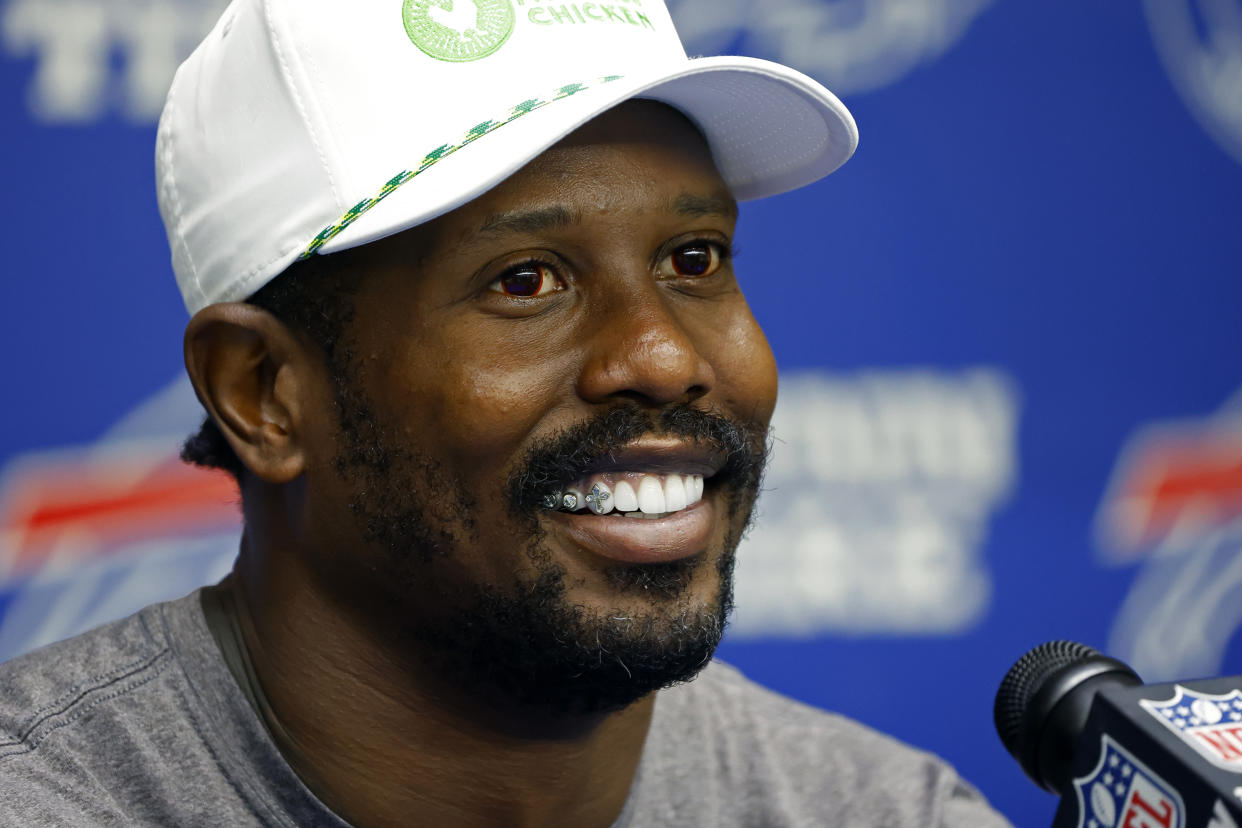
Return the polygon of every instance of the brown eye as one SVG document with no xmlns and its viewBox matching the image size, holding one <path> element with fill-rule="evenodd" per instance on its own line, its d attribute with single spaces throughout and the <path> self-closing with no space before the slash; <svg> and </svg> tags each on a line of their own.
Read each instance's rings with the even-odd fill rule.
<svg viewBox="0 0 1242 828">
<path fill-rule="evenodd" d="M 664 277 L 702 277 L 710 275 L 718 269 L 723 261 L 719 244 L 703 241 L 695 241 L 677 247 L 661 264 L 660 271 Z"/>
<path fill-rule="evenodd" d="M 527 262 L 510 268 L 488 286 L 493 291 L 516 297 L 532 297 L 544 295 L 560 289 L 559 281 L 551 269 L 546 265 L 536 262 Z"/>
</svg>

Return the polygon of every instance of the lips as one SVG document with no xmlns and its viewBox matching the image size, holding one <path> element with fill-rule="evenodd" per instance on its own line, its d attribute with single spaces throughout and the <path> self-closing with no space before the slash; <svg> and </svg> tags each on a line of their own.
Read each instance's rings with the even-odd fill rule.
<svg viewBox="0 0 1242 828">
<path fill-rule="evenodd" d="M 563 525 L 571 541 L 576 545 L 596 555 L 621 562 L 638 564 L 668 562 L 700 554 L 707 546 L 711 537 L 715 512 L 714 506 L 709 500 L 702 500 L 688 508 L 652 519 L 629 519 L 580 513 L 554 513 L 551 517 L 557 523 Z"/>
</svg>

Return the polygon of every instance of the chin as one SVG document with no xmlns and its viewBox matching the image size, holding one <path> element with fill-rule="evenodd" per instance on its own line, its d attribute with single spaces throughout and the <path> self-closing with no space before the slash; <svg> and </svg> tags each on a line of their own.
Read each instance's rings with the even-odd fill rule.
<svg viewBox="0 0 1242 828">
<path fill-rule="evenodd" d="M 445 622 L 408 629 L 422 661 L 433 663 L 439 676 L 486 703 L 514 704 L 547 714 L 596 714 L 623 708 L 662 688 L 692 679 L 711 658 L 723 635 L 732 603 L 733 546 L 727 545 L 723 553 L 699 555 L 664 563 L 613 565 L 602 570 L 603 582 L 591 589 L 544 549 L 535 578 L 503 591 L 481 587 Z"/>
</svg>

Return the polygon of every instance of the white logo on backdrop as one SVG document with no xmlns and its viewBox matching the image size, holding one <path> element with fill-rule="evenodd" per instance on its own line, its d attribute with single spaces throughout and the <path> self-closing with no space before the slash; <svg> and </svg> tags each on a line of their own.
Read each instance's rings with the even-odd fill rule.
<svg viewBox="0 0 1242 828">
<path fill-rule="evenodd" d="M 986 369 L 957 374 L 930 370 L 837 376 L 809 373 L 782 376 L 780 399 L 773 423 L 776 441 L 755 527 L 740 551 L 734 633 L 741 636 L 817 634 L 826 631 L 862 633 L 943 634 L 968 629 L 990 604 L 991 578 L 982 556 L 989 517 L 1011 492 L 1016 476 L 1016 426 L 1019 406 L 1014 384 L 1006 375 Z"/>
<path fill-rule="evenodd" d="M 1145 0 L 1144 5 L 1151 33 L 1161 59 L 1173 83 L 1191 111 L 1208 133 L 1238 161 L 1242 163 L 1242 2 L 1238 0 Z"/>
<path fill-rule="evenodd" d="M 1113 623 L 1108 650 L 1129 664 L 1148 682 L 1216 674 L 1221 670 L 1228 644 L 1242 624 L 1242 395 L 1241 391 L 1214 415 L 1198 419 L 1145 426 L 1128 440 L 1121 454 L 1096 517 L 1097 545 L 1107 563 L 1121 565 L 1143 563 Z"/>
<path fill-rule="evenodd" d="M 94 121 L 114 110 L 135 122 L 148 123 L 157 120 L 175 70 L 215 22 L 226 4 L 223 0 L 9 0 L 0 17 L 0 42 L 12 58 L 34 57 L 35 70 L 28 92 L 28 109 L 37 120 L 56 123 L 82 123 Z"/>
<path fill-rule="evenodd" d="M 857 94 L 893 84 L 919 65 L 939 58 L 961 39 L 972 22 L 988 7 L 992 0 L 761 0 L 668 0 L 669 9 L 689 54 L 712 54 L 735 51 L 783 62 L 819 79 L 839 94 Z"/>
<path fill-rule="evenodd" d="M 40 121 L 87 124 L 115 111 L 138 123 L 155 121 L 176 68 L 211 27 L 225 6 L 224 0 L 8 0 L 0 17 L 0 41 L 10 58 L 34 58 L 35 70 L 28 93 L 29 112 Z M 670 10 L 690 53 L 717 53 L 730 48 L 784 62 L 820 78 L 840 94 L 865 92 L 896 82 L 919 64 L 936 59 L 954 45 L 992 0 L 703 0 L 669 0 Z"/>
</svg>

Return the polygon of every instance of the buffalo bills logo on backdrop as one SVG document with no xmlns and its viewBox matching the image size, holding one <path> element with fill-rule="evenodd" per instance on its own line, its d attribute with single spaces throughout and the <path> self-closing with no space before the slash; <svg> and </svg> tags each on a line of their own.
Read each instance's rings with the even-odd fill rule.
<svg viewBox="0 0 1242 828">
<path fill-rule="evenodd" d="M 1100 758 L 1092 772 L 1072 781 L 1078 805 L 1079 828 L 1183 828 L 1185 809 L 1180 794 L 1166 782 L 1105 733 L 1101 738 Z"/>
<path fill-rule="evenodd" d="M 668 6 L 689 53 L 713 54 L 737 51 L 786 63 L 819 79 L 840 95 L 871 91 L 896 82 L 919 65 L 939 58 L 962 38 L 973 21 L 989 7 L 990 0 L 762 0 L 669 0 Z"/>
<path fill-rule="evenodd" d="M 236 485 L 225 474 L 188 467 L 177 458 L 179 442 L 202 417 L 187 380 L 181 380 L 149 399 L 95 445 L 18 457 L 8 464 L 0 481 L 0 606 L 5 607 L 0 633 L 0 661 L 129 613 L 153 601 L 174 597 L 223 576 L 236 553 L 240 517 Z"/>
<path fill-rule="evenodd" d="M 1229 641 L 1242 623 L 1242 396 L 1240 392 L 1215 415 L 1178 422 L 1154 424 L 1138 430 L 1122 451 L 1096 518 L 1097 541 L 1106 562 L 1115 565 L 1144 564 L 1115 620 L 1110 640 L 1110 651 L 1127 662 L 1149 681 L 1218 673 Z"/>
<path fill-rule="evenodd" d="M 1154 43 L 1170 78 L 1190 110 L 1209 134 L 1238 161 L 1242 162 L 1242 69 L 1242 0 L 1145 0 L 1144 5 Z"/>
<path fill-rule="evenodd" d="M 1213 695 L 1177 685 L 1174 696 L 1164 701 L 1142 699 L 1139 704 L 1214 765 L 1228 771 L 1242 773 L 1242 689 L 1223 695 Z"/>
</svg>

